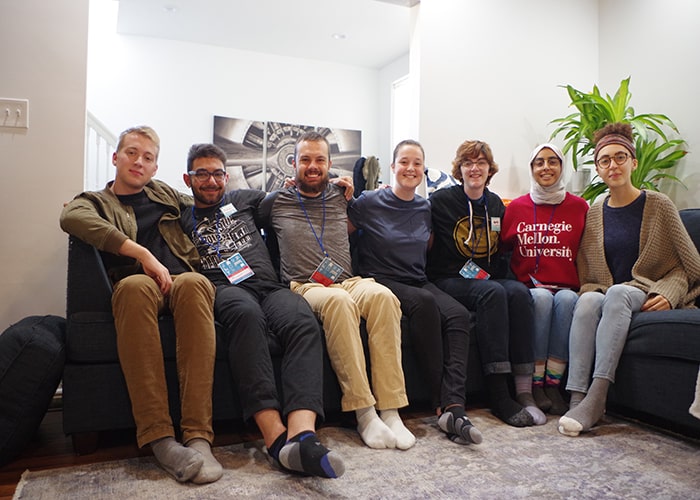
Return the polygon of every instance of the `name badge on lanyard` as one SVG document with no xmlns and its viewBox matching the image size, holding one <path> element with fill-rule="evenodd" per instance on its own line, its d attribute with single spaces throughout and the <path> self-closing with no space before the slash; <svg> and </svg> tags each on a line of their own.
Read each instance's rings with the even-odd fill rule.
<svg viewBox="0 0 700 500">
<path fill-rule="evenodd" d="M 322 284 L 327 287 L 334 283 L 343 272 L 343 267 L 333 262 L 329 257 L 325 257 L 310 277 L 310 281 Z"/>
<path fill-rule="evenodd" d="M 227 259 L 218 264 L 219 267 L 226 276 L 231 284 L 237 284 L 254 275 L 254 271 L 250 267 L 241 255 L 241 254 L 237 252 Z"/>
<path fill-rule="evenodd" d="M 475 263 L 470 259 L 462 268 L 459 272 L 460 275 L 466 279 L 477 279 L 488 280 L 491 275 Z"/>
</svg>

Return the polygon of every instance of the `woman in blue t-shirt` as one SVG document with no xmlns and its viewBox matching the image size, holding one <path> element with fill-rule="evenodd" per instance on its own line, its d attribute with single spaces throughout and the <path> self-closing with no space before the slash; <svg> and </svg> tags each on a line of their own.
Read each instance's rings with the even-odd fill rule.
<svg viewBox="0 0 700 500">
<path fill-rule="evenodd" d="M 353 202 L 348 211 L 351 232 L 356 231 L 356 271 L 364 277 L 371 277 L 391 290 L 400 301 L 402 312 L 409 320 L 409 331 L 420 365 L 429 381 L 433 406 L 439 416 L 438 425 L 453 441 L 461 444 L 480 443 L 483 436 L 471 423 L 465 412 L 465 403 L 470 314 L 466 308 L 427 280 L 426 271 L 426 254 L 431 241 L 431 220 L 430 203 L 415 192 L 424 177 L 424 150 L 418 141 L 404 140 L 395 147 L 391 168 L 395 181 L 391 188 L 364 192 Z"/>
</svg>

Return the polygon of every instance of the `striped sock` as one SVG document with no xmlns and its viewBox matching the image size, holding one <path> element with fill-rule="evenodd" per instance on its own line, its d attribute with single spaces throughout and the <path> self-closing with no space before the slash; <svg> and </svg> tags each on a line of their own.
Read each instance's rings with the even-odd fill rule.
<svg viewBox="0 0 700 500">
<path fill-rule="evenodd" d="M 546 396 L 544 392 L 545 362 L 543 361 L 535 361 L 535 369 L 532 378 L 532 393 L 536 404 L 543 412 L 547 412 L 551 406 L 551 401 Z"/>
<path fill-rule="evenodd" d="M 568 362 L 550 357 L 547 361 L 546 365 L 545 380 L 545 385 L 550 386 L 558 386 L 560 383 Z"/>
<path fill-rule="evenodd" d="M 538 387 L 544 387 L 545 371 L 545 361 L 535 361 L 535 369 L 533 375 L 533 386 Z"/>
</svg>

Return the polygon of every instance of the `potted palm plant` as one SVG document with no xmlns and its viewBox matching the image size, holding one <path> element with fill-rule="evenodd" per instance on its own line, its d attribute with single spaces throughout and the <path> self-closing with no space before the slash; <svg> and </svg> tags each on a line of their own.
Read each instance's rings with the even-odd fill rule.
<svg viewBox="0 0 700 500">
<path fill-rule="evenodd" d="M 635 187 L 659 191 L 659 181 L 666 179 L 683 184 L 681 180 L 671 173 L 678 161 L 686 155 L 685 141 L 679 137 L 671 139 L 665 131 L 669 130 L 679 135 L 678 127 L 664 114 L 637 114 L 629 104 L 631 96 L 629 89 L 630 76 L 622 81 L 614 96 L 602 96 L 597 86 L 589 93 L 578 90 L 570 85 L 565 86 L 571 101 L 570 106 L 575 107 L 577 111 L 565 117 L 554 119 L 550 123 L 556 124 L 556 128 L 551 135 L 550 140 L 562 135 L 565 142 L 562 150 L 565 155 L 570 152 L 574 170 L 578 171 L 580 167 L 589 168 L 593 165 L 592 153 L 594 148 L 593 137 L 594 133 L 608 123 L 627 122 L 631 124 L 635 135 L 638 165 L 632 176 L 632 181 Z M 594 176 L 587 184 L 581 195 L 587 201 L 592 202 L 600 195 L 607 191 L 607 187 L 598 176 Z"/>
</svg>

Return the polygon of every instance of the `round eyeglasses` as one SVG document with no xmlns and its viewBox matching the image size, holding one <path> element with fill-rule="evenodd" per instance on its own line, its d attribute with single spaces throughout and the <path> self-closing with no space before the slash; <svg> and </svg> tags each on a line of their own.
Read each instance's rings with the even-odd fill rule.
<svg viewBox="0 0 700 500">
<path fill-rule="evenodd" d="M 598 158 L 596 162 L 597 166 L 602 169 L 606 169 L 611 168 L 613 159 L 616 165 L 621 165 L 625 163 L 630 156 L 627 152 L 619 152 L 611 156 L 606 155 Z"/>
</svg>

